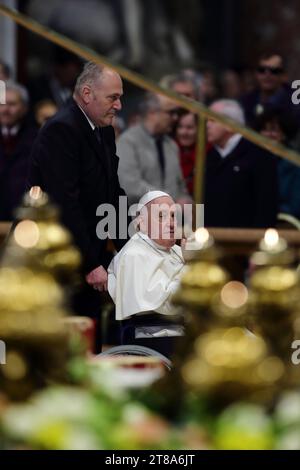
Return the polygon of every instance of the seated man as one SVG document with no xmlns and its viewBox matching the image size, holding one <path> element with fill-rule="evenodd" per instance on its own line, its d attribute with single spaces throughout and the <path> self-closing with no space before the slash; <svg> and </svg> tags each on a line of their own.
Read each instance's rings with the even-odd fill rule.
<svg viewBox="0 0 300 470">
<path fill-rule="evenodd" d="M 115 257 L 108 268 L 108 290 L 116 306 L 116 320 L 122 320 L 122 329 L 128 325 L 136 327 L 133 342 L 138 344 L 135 340 L 140 332 L 143 337 L 143 325 L 149 327 L 147 335 L 154 336 L 174 336 L 180 334 L 179 330 L 174 329 L 169 317 L 173 315 L 170 298 L 177 288 L 184 265 L 184 260 L 181 248 L 175 244 L 176 240 L 176 219 L 175 204 L 173 200 L 168 194 L 161 191 L 152 191 L 147 193 L 140 199 L 138 207 L 139 214 L 136 220 L 138 231 Z M 168 326 L 164 329 L 162 325 Z"/>
</svg>

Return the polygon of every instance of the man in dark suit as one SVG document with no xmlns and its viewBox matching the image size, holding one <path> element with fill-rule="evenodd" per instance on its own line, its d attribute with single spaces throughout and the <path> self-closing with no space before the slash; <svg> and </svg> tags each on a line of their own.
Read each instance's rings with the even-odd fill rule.
<svg viewBox="0 0 300 470">
<path fill-rule="evenodd" d="M 37 128 L 30 121 L 28 117 L 28 94 L 26 89 L 22 86 L 13 82 L 6 82 L 6 103 L 0 105 L 0 220 L 5 220 L 9 221 L 13 219 L 15 209 L 21 201 L 22 196 L 26 188 L 26 181 L 29 164 L 29 158 L 32 146 L 37 133 Z"/>
<path fill-rule="evenodd" d="M 267 53 L 261 55 L 258 60 L 255 77 L 257 82 L 257 87 L 252 91 L 241 97 L 241 104 L 244 110 L 246 121 L 250 126 L 254 126 L 256 120 L 261 114 L 269 109 L 280 108 L 287 114 L 293 115 L 299 124 L 300 119 L 298 107 L 293 104 L 292 99 L 293 90 L 288 82 L 284 57 L 276 51 Z"/>
<path fill-rule="evenodd" d="M 207 154 L 205 178 L 204 219 L 206 227 L 247 227 L 258 228 L 271 227 L 276 224 L 276 219 L 278 202 L 277 179 L 277 161 L 274 156 L 248 141 L 239 134 L 233 132 L 225 126 L 210 119 L 207 124 L 207 130 L 208 142 L 214 146 Z M 230 100 L 219 100 L 212 104 L 211 109 L 230 118 L 244 125 L 244 117 L 242 109 L 236 101 Z"/>
<path fill-rule="evenodd" d="M 121 77 L 109 68 L 102 68 L 89 61 L 85 66 L 76 83 L 72 101 L 67 104 L 52 118 L 40 130 L 32 152 L 29 186 L 37 185 L 47 192 L 62 210 L 62 220 L 70 230 L 82 254 L 85 279 L 90 288 L 84 297 L 83 305 L 79 312 L 95 317 L 100 304 L 97 291 L 107 290 L 107 268 L 109 261 L 106 249 L 107 239 L 99 239 L 95 230 L 100 219 L 96 214 L 97 208 L 102 204 L 111 204 L 116 210 L 118 219 L 119 196 L 125 195 L 119 184 L 117 173 L 118 161 L 116 154 L 114 131 L 111 125 L 114 117 L 121 108 L 121 98 L 123 91 Z M 122 247 L 126 240 L 115 240 L 118 249 Z"/>
<path fill-rule="evenodd" d="M 29 82 L 28 85 L 31 103 L 35 106 L 42 101 L 49 100 L 55 104 L 59 108 L 63 106 L 68 100 L 72 96 L 72 92 L 78 76 L 82 68 L 82 62 L 79 57 L 59 47 L 54 48 L 53 66 L 50 71 L 39 76 Z"/>
</svg>

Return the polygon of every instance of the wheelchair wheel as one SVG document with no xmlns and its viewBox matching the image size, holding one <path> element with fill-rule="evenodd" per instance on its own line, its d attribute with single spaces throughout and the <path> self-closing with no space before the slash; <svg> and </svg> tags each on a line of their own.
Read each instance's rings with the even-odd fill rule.
<svg viewBox="0 0 300 470">
<path fill-rule="evenodd" d="M 130 355 L 146 357 L 155 357 L 161 360 L 161 361 L 166 368 L 170 370 L 172 365 L 171 361 L 165 356 L 157 351 L 153 349 L 142 346 L 136 345 L 123 345 L 119 346 L 115 346 L 97 355 L 101 357 L 107 356 L 111 356 Z"/>
</svg>

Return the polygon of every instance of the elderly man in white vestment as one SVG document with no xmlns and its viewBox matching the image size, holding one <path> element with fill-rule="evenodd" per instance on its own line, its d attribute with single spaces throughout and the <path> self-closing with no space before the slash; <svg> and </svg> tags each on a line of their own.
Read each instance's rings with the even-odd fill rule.
<svg viewBox="0 0 300 470">
<path fill-rule="evenodd" d="M 166 193 L 161 191 L 152 191 L 147 193 L 140 199 L 138 207 L 139 215 L 136 219 L 138 230 L 117 255 L 113 259 L 108 269 L 108 289 L 116 307 L 116 320 L 122 320 L 126 326 L 126 320 L 130 320 L 129 325 L 136 326 L 136 331 L 143 336 L 142 331 L 148 331 L 146 335 L 154 337 L 171 336 L 179 336 L 180 330 L 169 320 L 173 313 L 170 298 L 179 286 L 180 278 L 184 265 L 184 260 L 181 248 L 176 243 L 176 208 L 174 200 Z M 135 335 L 134 340 L 140 337 Z M 145 325 L 149 328 L 145 330 Z"/>
</svg>

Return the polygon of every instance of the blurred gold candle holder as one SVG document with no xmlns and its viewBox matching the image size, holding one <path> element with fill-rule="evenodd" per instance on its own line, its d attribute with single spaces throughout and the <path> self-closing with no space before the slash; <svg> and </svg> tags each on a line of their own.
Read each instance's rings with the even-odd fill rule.
<svg viewBox="0 0 300 470">
<path fill-rule="evenodd" d="M 199 395 L 207 397 L 210 403 L 221 408 L 233 402 L 241 400 L 270 403 L 278 392 L 278 384 L 284 372 L 283 362 L 279 358 L 269 355 L 267 345 L 263 339 L 253 335 L 243 328 L 233 327 L 231 328 L 216 328 L 202 335 L 196 340 L 193 354 L 182 367 L 181 372 L 186 389 L 194 391 Z"/>
<path fill-rule="evenodd" d="M 288 384 L 291 374 L 294 376 L 293 367 L 291 360 L 291 347 L 292 343 L 295 338 L 295 327 L 298 316 L 300 295 L 299 284 L 299 277 L 296 267 L 294 267 L 296 258 L 294 251 L 289 248 L 285 240 L 281 239 L 275 230 L 269 229 L 265 234 L 264 239 L 260 242 L 259 249 L 251 258 L 251 264 L 253 268 L 249 281 L 250 287 L 250 296 L 251 316 L 253 320 L 254 327 L 254 331 L 263 337 L 268 344 L 271 351 L 282 359 L 285 365 L 285 374 L 284 381 Z"/>
<path fill-rule="evenodd" d="M 36 190 L 35 196 L 26 194 L 23 205 L 17 213 L 18 217 L 26 217 L 18 222 L 11 234 L 1 261 L 0 276 L 0 338 L 6 343 L 7 359 L 6 364 L 0 366 L 0 378 L 1 388 L 12 400 L 24 400 L 37 389 L 53 382 L 63 382 L 67 380 L 66 364 L 70 354 L 67 332 L 60 320 L 68 314 L 66 295 L 60 281 L 64 281 L 78 267 L 79 257 L 77 250 L 72 247 L 69 233 L 58 223 L 58 213 L 55 207 L 48 203 L 48 196 Z"/>
<path fill-rule="evenodd" d="M 59 211 L 57 207 L 49 202 L 48 196 L 41 191 L 39 187 L 33 187 L 30 192 L 25 195 L 21 207 L 17 209 L 16 214 L 18 222 L 15 226 L 8 241 L 5 253 L 2 260 L 2 265 L 9 264 L 28 263 L 29 259 L 36 269 L 37 268 L 53 274 L 60 283 L 67 287 L 79 281 L 78 271 L 81 261 L 81 257 L 79 251 L 72 245 L 72 238 L 68 230 L 63 227 L 59 221 Z"/>
</svg>

